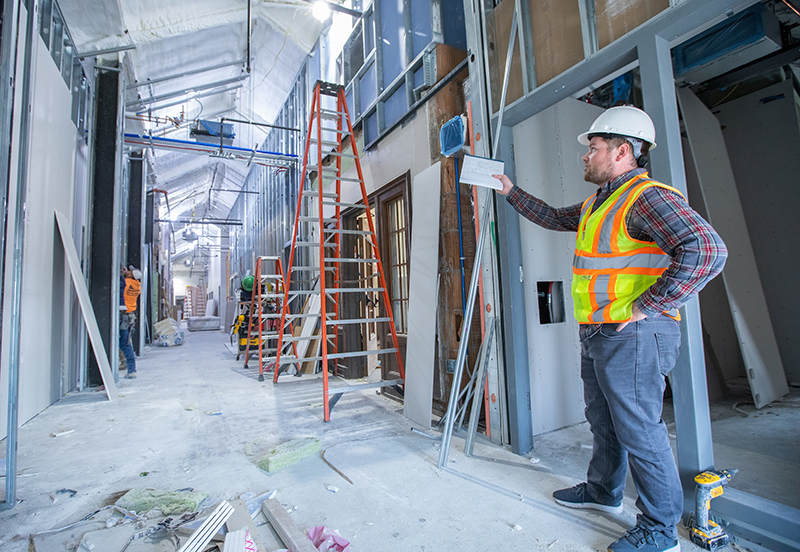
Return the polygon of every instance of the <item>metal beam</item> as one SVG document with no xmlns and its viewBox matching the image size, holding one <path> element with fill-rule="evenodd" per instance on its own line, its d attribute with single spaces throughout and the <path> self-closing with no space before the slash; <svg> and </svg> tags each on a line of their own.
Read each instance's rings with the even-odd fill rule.
<svg viewBox="0 0 800 552">
<path fill-rule="evenodd" d="M 231 62 L 226 62 L 214 65 L 167 76 L 144 80 L 127 86 L 127 90 L 137 89 L 142 86 L 173 80 L 200 73 L 236 65 L 243 65 L 246 60 L 238 60 Z"/>
<path fill-rule="evenodd" d="M 800 58 L 800 46 L 795 44 L 751 62 L 726 73 L 713 78 L 700 84 L 699 89 L 701 91 L 712 89 L 723 89 L 751 77 L 783 66 L 796 61 Z"/>
<path fill-rule="evenodd" d="M 126 109 L 142 107 L 164 100 L 186 95 L 199 91 L 206 90 L 212 88 L 240 82 L 251 75 L 246 74 L 235 77 L 221 80 L 197 86 L 190 87 L 181 90 L 131 102 L 126 104 Z"/>
<path fill-rule="evenodd" d="M 116 53 L 122 51 L 126 51 L 135 49 L 138 47 L 134 44 L 103 49 L 90 51 L 86 52 L 82 52 L 75 54 L 75 57 L 80 58 L 94 57 L 103 55 L 111 53 Z"/>
<path fill-rule="evenodd" d="M 183 98 L 179 100 L 161 105 L 148 107 L 146 111 L 149 112 L 153 112 L 182 104 L 189 100 L 198 99 L 221 94 L 238 89 L 243 87 L 243 84 L 239 83 L 230 86 L 200 94 L 195 95 L 190 98 Z M 228 112 L 232 110 L 232 108 L 217 112 L 217 114 Z M 142 111 L 136 112 L 141 113 Z"/>
</svg>

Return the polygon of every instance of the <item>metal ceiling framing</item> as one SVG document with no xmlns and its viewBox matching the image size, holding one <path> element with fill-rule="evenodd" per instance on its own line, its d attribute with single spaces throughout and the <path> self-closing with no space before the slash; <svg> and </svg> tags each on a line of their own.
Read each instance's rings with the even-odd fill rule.
<svg viewBox="0 0 800 552">
<path fill-rule="evenodd" d="M 680 190 L 686 190 L 674 78 L 670 49 L 757 1 L 753 0 L 671 0 L 669 8 L 602 49 L 596 48 L 597 34 L 591 0 L 580 2 L 586 59 L 551 80 L 529 91 L 505 109 L 503 126 L 510 127 L 500 135 L 499 152 L 513 178 L 514 146 L 510 128 L 599 81 L 606 82 L 610 74 L 639 62 L 645 107 L 662 137 L 652 155 L 653 172 Z M 679 469 L 686 497 L 685 514 L 693 507 L 694 475 L 714 466 L 699 305 L 696 298 L 684 307 L 685 315 L 682 324 L 683 342 L 680 357 L 671 377 L 675 409 Z M 519 301 L 522 286 L 514 269 L 520 262 L 522 248 L 516 214 L 505 205 L 497 205 L 499 215 L 498 228 L 503 246 L 503 304 L 512 307 L 504 317 L 509 393 L 512 425 L 512 444 L 523 453 L 530 434 L 530 410 L 524 401 L 530 383 L 523 373 L 528 371 L 525 315 L 512 309 Z M 800 545 L 800 511 L 741 491 L 730 491 L 714 502 L 714 513 L 723 519 L 730 533 L 775 550 L 796 550 Z M 484 43 L 486 35 L 481 29 L 486 6 L 479 0 L 478 10 L 472 11 L 472 0 L 465 0 L 470 51 L 486 54 Z M 473 100 L 488 102 L 484 60 L 470 57 Z M 481 113 L 475 117 L 476 131 L 488 135 Z M 533 83 L 531 73 L 522 78 Z M 496 115 L 488 119 L 496 126 Z"/>
</svg>

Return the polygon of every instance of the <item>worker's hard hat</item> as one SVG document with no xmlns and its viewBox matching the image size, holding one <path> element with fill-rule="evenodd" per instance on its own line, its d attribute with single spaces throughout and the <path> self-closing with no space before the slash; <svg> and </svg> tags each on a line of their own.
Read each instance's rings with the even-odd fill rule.
<svg viewBox="0 0 800 552">
<path fill-rule="evenodd" d="M 132 272 L 131 270 L 134 279 L 139 280 L 141 280 L 141 275 L 142 277 L 141 271 L 138 269 L 132 269 Z"/>
<path fill-rule="evenodd" d="M 584 145 L 589 145 L 592 134 L 604 135 L 608 134 L 641 140 L 650 144 L 650 149 L 656 148 L 654 124 L 646 112 L 632 106 L 616 106 L 608 109 L 598 117 L 587 131 L 578 136 L 578 141 Z"/>
<path fill-rule="evenodd" d="M 252 291 L 254 283 L 254 277 L 252 276 L 246 276 L 242 281 L 241 285 L 244 290 L 248 291 Z"/>
</svg>

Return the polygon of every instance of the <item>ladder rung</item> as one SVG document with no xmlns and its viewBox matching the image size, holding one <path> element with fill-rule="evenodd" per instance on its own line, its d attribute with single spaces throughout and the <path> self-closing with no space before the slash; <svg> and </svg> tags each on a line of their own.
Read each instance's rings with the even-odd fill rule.
<svg viewBox="0 0 800 552">
<path fill-rule="evenodd" d="M 327 257 L 323 259 L 325 262 L 340 263 L 373 263 L 378 262 L 378 259 L 370 259 L 348 258 Z"/>
<path fill-rule="evenodd" d="M 334 233 L 352 235 L 372 235 L 371 231 L 354 230 L 342 229 L 332 229 L 324 228 L 323 231 L 325 233 Z"/>
<path fill-rule="evenodd" d="M 322 127 L 321 125 L 320 130 L 324 131 L 335 132 L 336 132 L 346 136 L 348 136 L 352 134 L 347 130 L 340 130 L 336 128 L 334 128 Z"/>
<path fill-rule="evenodd" d="M 333 152 L 328 152 L 328 155 L 350 158 L 355 158 L 355 155 L 346 153 L 339 152 L 335 152 L 331 151 Z"/>
<path fill-rule="evenodd" d="M 319 272 L 319 267 L 305 267 L 299 266 L 301 267 L 292 267 L 292 272 Z M 325 267 L 325 271 L 331 272 L 335 271 L 335 267 Z"/>
<path fill-rule="evenodd" d="M 262 256 L 258 257 L 258 260 L 263 261 L 275 261 L 280 260 L 280 257 L 276 256 Z"/>
<path fill-rule="evenodd" d="M 398 350 L 394 348 L 384 349 L 365 351 L 360 351 L 341 353 L 331 353 L 326 356 L 330 360 L 376 355 L 377 354 L 385 354 L 398 352 Z M 323 356 L 317 356 L 315 357 L 310 357 L 299 359 L 302 362 L 316 361 L 323 360 Z M 280 363 L 281 365 L 293 363 L 299 360 L 294 358 L 290 359 L 286 359 L 282 358 Z"/>
<path fill-rule="evenodd" d="M 338 174 L 338 170 L 336 166 L 322 166 L 321 170 L 324 171 L 336 173 Z M 319 165 L 315 164 L 308 164 L 307 167 L 308 170 L 320 170 Z"/>
<path fill-rule="evenodd" d="M 338 194 L 334 192 L 323 192 L 322 194 L 323 198 L 338 198 Z M 310 191 L 304 191 L 302 192 L 304 196 L 320 197 L 319 196 L 319 192 L 315 191 L 312 191 L 308 190 Z"/>
<path fill-rule="evenodd" d="M 339 293 L 368 292 L 380 292 L 384 291 L 384 288 L 326 288 L 325 290 L 326 294 Z M 290 291 L 289 296 L 312 295 L 320 295 L 320 290 L 310 290 L 308 291 L 302 290 Z"/>
<path fill-rule="evenodd" d="M 383 317 L 379 318 L 370 318 L 354 319 L 330 320 L 326 321 L 326 325 L 337 325 L 356 324 L 378 322 L 389 322 L 391 319 L 388 317 Z"/>
<path fill-rule="evenodd" d="M 295 246 L 306 247 L 318 247 L 321 245 L 317 242 L 297 242 L 296 241 Z M 331 248 L 335 248 L 337 244 L 333 243 L 326 243 L 325 242 L 324 247 Z"/>
<path fill-rule="evenodd" d="M 320 335 L 312 335 L 310 336 L 297 336 L 284 338 L 282 341 L 283 344 L 301 341 L 320 339 Z"/>
<path fill-rule="evenodd" d="M 329 388 L 328 393 L 330 395 L 337 395 L 349 392 L 357 391 L 366 389 L 386 387 L 402 385 L 404 384 L 404 379 L 397 379 L 395 380 L 388 380 L 377 382 L 360 384 L 352 386 L 333 388 Z"/>
<path fill-rule="evenodd" d="M 321 109 L 319 113 L 321 117 L 330 120 L 337 120 L 345 115 L 344 113 L 337 110 L 333 110 Z"/>
<path fill-rule="evenodd" d="M 310 140 L 311 143 L 317 145 L 315 144 L 320 144 L 323 146 L 337 147 L 337 149 L 340 145 L 338 141 L 323 140 L 319 140 L 313 137 Z"/>
<path fill-rule="evenodd" d="M 344 203 L 340 202 L 323 202 L 323 206 L 336 206 L 350 208 L 358 208 L 365 209 L 365 204 Z"/>
<path fill-rule="evenodd" d="M 280 275 L 275 274 L 275 275 L 270 274 L 268 275 L 261 275 L 260 277 L 262 280 L 269 279 L 281 280 L 283 277 Z"/>
<path fill-rule="evenodd" d="M 320 219 L 324 223 L 330 223 L 337 222 L 337 218 L 324 218 L 322 219 L 318 216 L 301 216 L 297 218 L 302 222 L 320 222 Z"/>
</svg>

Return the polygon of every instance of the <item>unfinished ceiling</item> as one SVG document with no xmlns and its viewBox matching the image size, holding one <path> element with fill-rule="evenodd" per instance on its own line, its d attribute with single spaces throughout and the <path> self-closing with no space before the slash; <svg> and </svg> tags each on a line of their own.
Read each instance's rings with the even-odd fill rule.
<svg viewBox="0 0 800 552">
<path fill-rule="evenodd" d="M 58 0 L 78 51 L 84 53 L 124 48 L 124 65 L 127 77 L 125 132 L 157 136 L 175 140 L 190 140 L 190 124 L 199 118 L 215 121 L 228 117 L 270 124 L 288 96 L 304 60 L 330 21 L 321 22 L 312 15 L 312 4 L 301 0 L 83 0 Z M 237 196 L 235 192 L 211 191 L 240 189 L 249 170 L 247 161 L 232 161 L 202 153 L 148 148 L 148 189 L 156 188 L 167 191 L 172 219 L 197 218 L 226 218 Z M 235 122 L 233 146 L 252 150 L 262 143 L 266 135 L 265 129 Z M 248 1 L 250 5 L 250 60 L 248 73 Z"/>
</svg>

